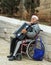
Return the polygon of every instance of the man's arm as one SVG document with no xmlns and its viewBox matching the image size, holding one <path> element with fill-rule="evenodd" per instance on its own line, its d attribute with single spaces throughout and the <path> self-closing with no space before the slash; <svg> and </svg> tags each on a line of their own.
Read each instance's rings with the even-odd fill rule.
<svg viewBox="0 0 51 65">
<path fill-rule="evenodd" d="M 33 37 L 37 34 L 36 33 L 34 29 L 34 26 L 32 32 L 28 32 L 26 33 L 27 37 L 31 38 L 35 38 Z"/>
</svg>

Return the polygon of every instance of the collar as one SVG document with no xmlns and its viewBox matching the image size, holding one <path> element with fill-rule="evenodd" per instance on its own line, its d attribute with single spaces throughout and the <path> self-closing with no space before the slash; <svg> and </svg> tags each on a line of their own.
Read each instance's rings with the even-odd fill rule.
<svg viewBox="0 0 51 65">
<path fill-rule="evenodd" d="M 34 25 L 38 23 L 36 23 L 31 23 L 31 25 Z"/>
</svg>

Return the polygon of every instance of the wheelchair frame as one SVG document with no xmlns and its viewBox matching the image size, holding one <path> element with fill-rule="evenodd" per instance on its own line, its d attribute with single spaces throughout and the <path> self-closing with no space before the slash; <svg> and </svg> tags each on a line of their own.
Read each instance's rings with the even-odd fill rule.
<svg viewBox="0 0 51 65">
<path fill-rule="evenodd" d="M 21 44 L 21 54 L 24 53 L 22 54 L 27 54 L 27 55 L 29 59 L 33 59 L 29 53 L 29 49 L 31 44 L 32 46 L 35 45 L 31 43 L 35 42 L 35 40 L 38 40 L 39 43 L 41 43 L 40 40 L 41 36 L 39 39 L 38 33 L 35 37 L 35 39 L 31 41 L 31 42 L 27 44 L 25 43 L 27 41 L 24 41 L 24 43 Z M 26 48 L 26 52 L 23 51 L 23 46 L 27 47 Z M 32 47 L 32 51 L 33 49 L 35 47 Z M 42 42 L 43 43 L 44 43 L 43 39 Z M 44 49 L 45 51 L 45 46 Z"/>
</svg>

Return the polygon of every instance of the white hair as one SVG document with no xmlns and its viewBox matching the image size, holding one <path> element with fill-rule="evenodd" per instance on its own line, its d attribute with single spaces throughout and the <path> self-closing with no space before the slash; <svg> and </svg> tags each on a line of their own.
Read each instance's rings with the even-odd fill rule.
<svg viewBox="0 0 51 65">
<path fill-rule="evenodd" d="M 31 18 L 37 18 L 35 19 L 39 20 L 38 16 L 34 15 L 33 14 Z"/>
</svg>

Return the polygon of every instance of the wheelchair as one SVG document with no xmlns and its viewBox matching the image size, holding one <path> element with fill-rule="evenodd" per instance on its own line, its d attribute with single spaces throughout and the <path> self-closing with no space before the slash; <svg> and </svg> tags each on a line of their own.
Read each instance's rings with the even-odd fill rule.
<svg viewBox="0 0 51 65">
<path fill-rule="evenodd" d="M 40 42 L 41 43 L 42 41 L 43 45 L 42 43 L 43 48 L 41 49 L 45 50 L 44 43 L 44 42 L 41 37 L 42 36 L 38 36 L 38 34 L 33 38 L 35 39 L 30 42 L 27 42 L 27 44 L 25 40 L 23 40 L 23 43 L 21 45 L 21 54 L 26 54 L 29 59 L 33 59 L 34 50 L 35 46 L 37 46 L 37 48 L 41 48 Z M 36 44 L 37 44 L 38 45 L 36 45 Z"/>
</svg>

